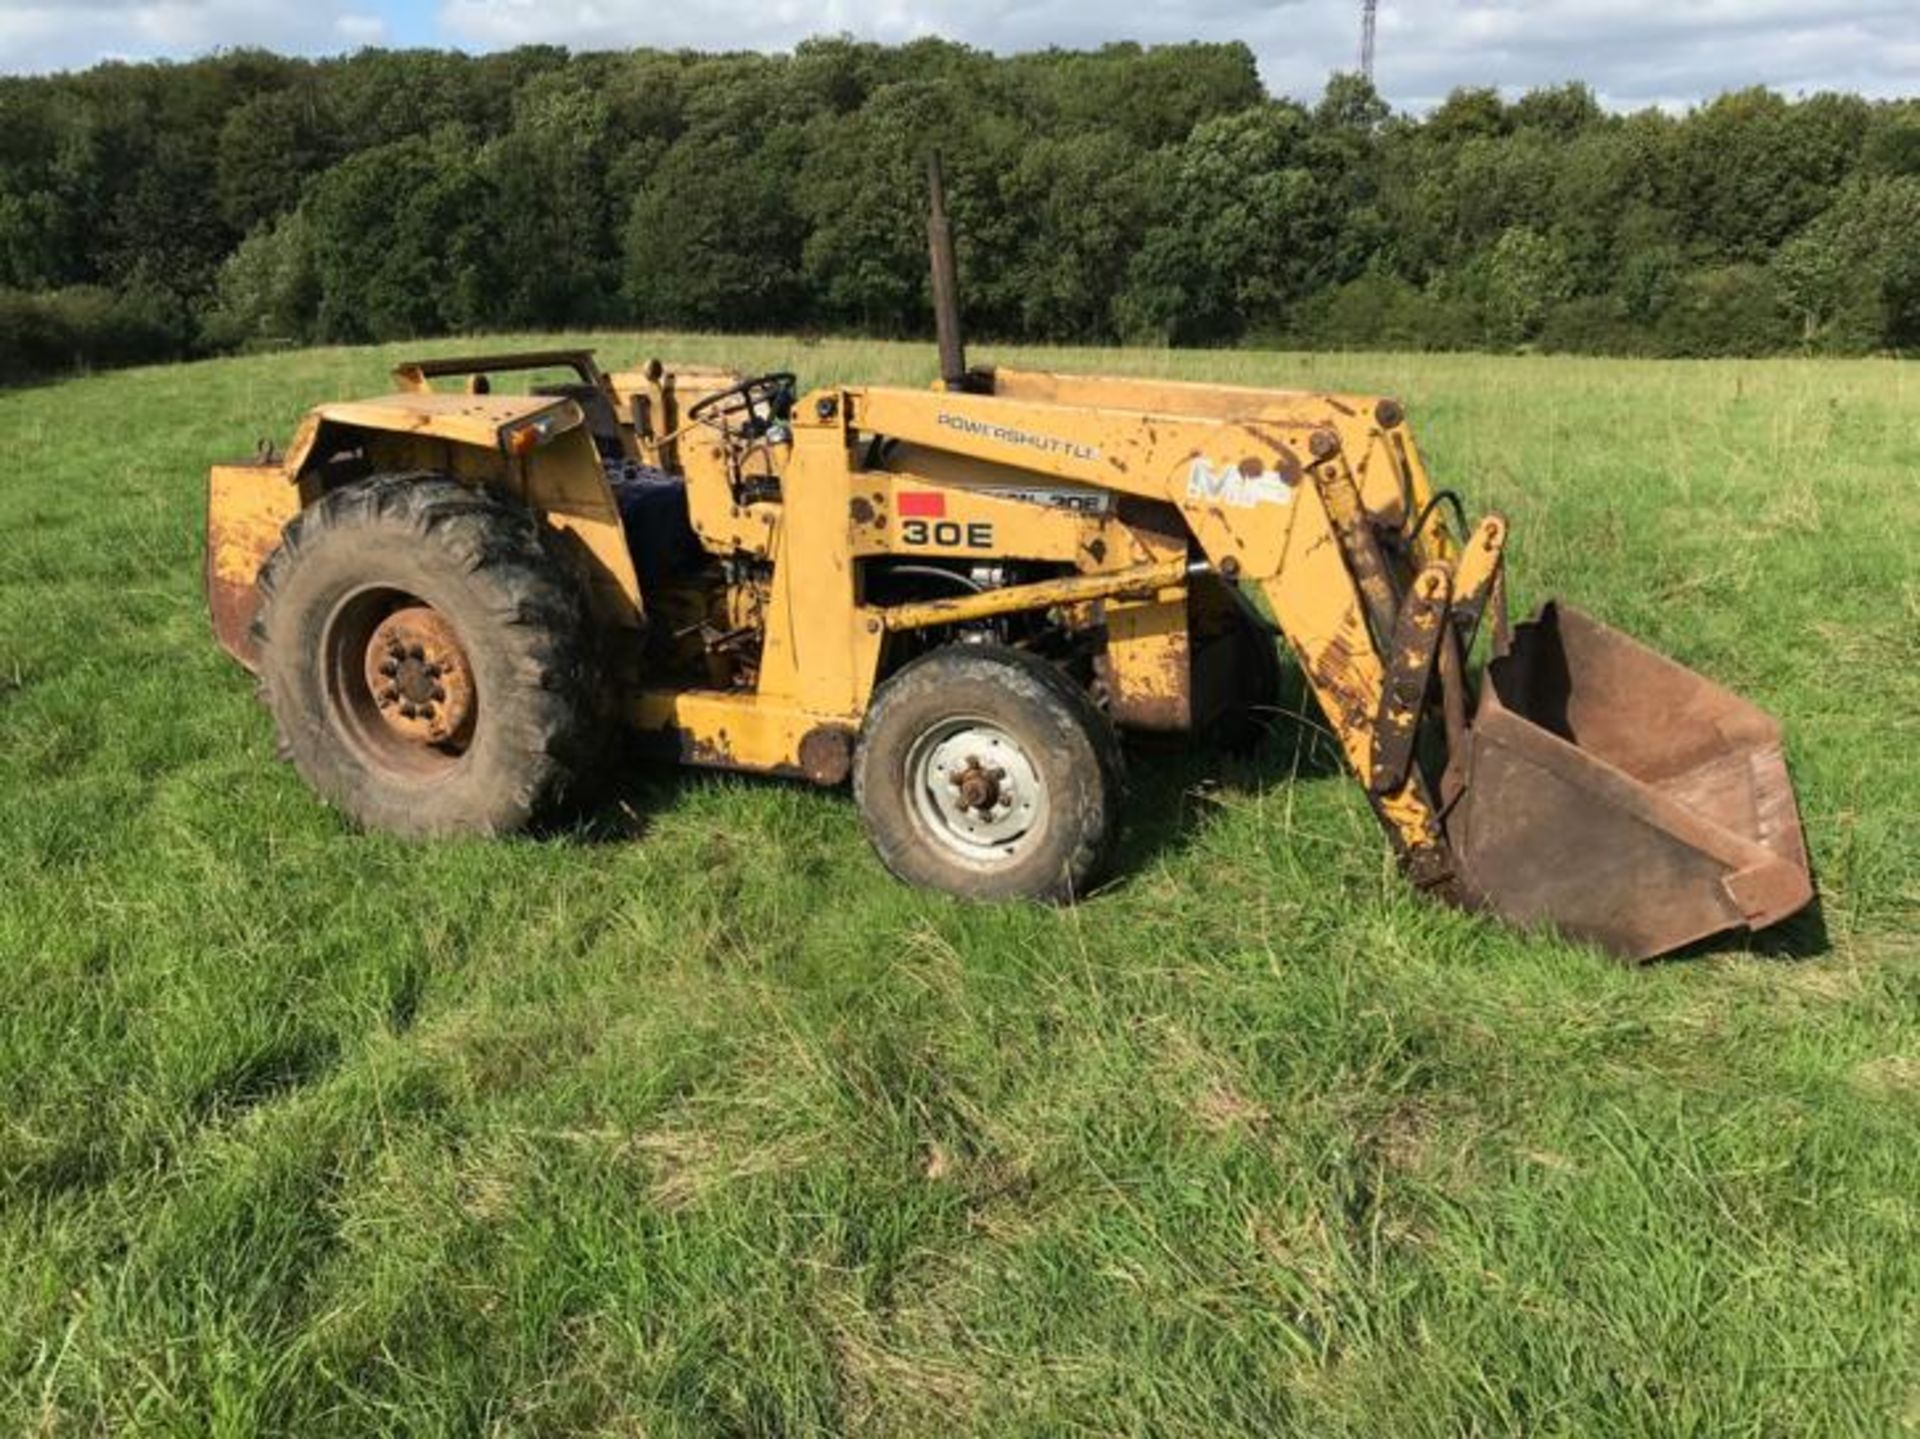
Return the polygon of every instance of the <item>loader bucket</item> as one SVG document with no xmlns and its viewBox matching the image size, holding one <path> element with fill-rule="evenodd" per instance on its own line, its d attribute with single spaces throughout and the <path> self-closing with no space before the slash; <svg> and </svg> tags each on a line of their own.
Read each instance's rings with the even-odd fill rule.
<svg viewBox="0 0 1920 1439">
<path fill-rule="evenodd" d="M 1466 786 L 1446 825 L 1467 899 L 1524 926 L 1546 925 L 1640 961 L 1731 929 L 1770 926 L 1804 907 L 1814 892 L 1778 724 L 1755 705 L 1574 609 L 1550 603 L 1532 620 L 1516 627 L 1510 652 L 1491 661 L 1471 728 Z"/>
</svg>

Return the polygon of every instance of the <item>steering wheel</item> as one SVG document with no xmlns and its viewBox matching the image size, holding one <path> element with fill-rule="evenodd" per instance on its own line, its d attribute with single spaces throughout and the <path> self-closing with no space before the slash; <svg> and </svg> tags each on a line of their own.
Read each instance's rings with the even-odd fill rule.
<svg viewBox="0 0 1920 1439">
<path fill-rule="evenodd" d="M 749 378 L 733 386 L 705 397 L 688 409 L 688 422 L 710 425 L 729 435 L 739 430 L 754 439 L 764 435 L 774 426 L 789 420 L 795 402 L 797 378 L 793 372 L 772 372 Z"/>
</svg>

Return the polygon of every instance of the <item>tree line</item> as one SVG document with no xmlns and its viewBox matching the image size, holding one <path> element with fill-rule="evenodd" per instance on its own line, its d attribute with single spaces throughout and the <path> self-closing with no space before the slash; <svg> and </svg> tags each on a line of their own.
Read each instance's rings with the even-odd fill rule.
<svg viewBox="0 0 1920 1439">
<path fill-rule="evenodd" d="M 1897 351 L 1920 343 L 1920 102 L 1742 90 L 1680 114 L 1608 114 L 1579 83 L 1505 99 L 1491 89 L 1461 89 L 1424 117 L 1395 113 L 1359 76 L 1335 75 L 1312 106 L 1268 96 L 1245 45 L 1115 46 L 1000 57 L 936 39 L 891 47 L 839 39 L 806 40 L 790 54 L 582 53 L 541 46 L 482 56 L 381 50 L 314 62 L 243 50 L 184 64 L 106 64 L 81 73 L 0 79 L 0 381 L 72 368 L 292 343 L 377 340 L 486 329 L 657 326 L 918 336 L 930 328 L 923 226 L 925 152 L 944 151 L 970 329 L 999 339 L 1201 345 L 1256 342 L 1313 347 L 1498 348 L 1665 355 Z"/>
</svg>

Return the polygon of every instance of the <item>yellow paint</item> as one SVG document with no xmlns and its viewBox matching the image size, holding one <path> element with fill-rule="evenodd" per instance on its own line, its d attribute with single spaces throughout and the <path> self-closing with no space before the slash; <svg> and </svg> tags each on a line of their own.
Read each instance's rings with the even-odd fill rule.
<svg viewBox="0 0 1920 1439">
<path fill-rule="evenodd" d="M 307 464 L 315 440 L 328 425 L 351 431 L 415 434 L 459 446 L 499 449 L 503 431 L 520 422 L 547 421 L 556 434 L 580 425 L 582 417 L 579 407 L 569 400 L 517 395 L 478 396 L 427 391 L 400 393 L 369 400 L 324 405 L 312 410 L 284 461 L 290 473 L 299 473 Z"/>
<path fill-rule="evenodd" d="M 1461 603 L 1479 603 L 1491 589 L 1497 579 L 1502 566 L 1507 529 L 1504 516 L 1490 514 L 1482 519 L 1470 535 L 1460 557 L 1454 579 L 1454 594 Z"/>
<path fill-rule="evenodd" d="M 1192 655 L 1185 590 L 1170 599 L 1156 598 L 1144 602 L 1110 601 L 1105 608 L 1107 639 L 1103 677 L 1107 685 L 1109 706 L 1117 721 L 1143 729 L 1178 732 L 1191 728 L 1193 720 Z"/>
<path fill-rule="evenodd" d="M 301 509 L 301 496 L 277 464 L 213 465 L 208 476 L 208 559 L 210 576 L 225 583 L 252 586 L 262 564 L 279 542 L 284 527 Z"/>
<path fill-rule="evenodd" d="M 578 405 L 569 400 L 534 396 L 452 394 L 422 388 L 372 400 L 319 406 L 304 419 L 283 462 L 288 476 L 305 476 L 336 447 L 363 446 L 376 473 L 440 472 L 527 503 L 563 536 L 562 548 L 575 554 L 587 577 L 592 611 L 604 624 L 629 630 L 640 624 L 644 605 L 615 502 Z M 542 427 L 543 441 L 524 455 L 513 453 L 510 438 L 531 424 Z M 484 362 L 510 369 L 512 357 L 494 357 Z"/>
<path fill-rule="evenodd" d="M 679 736 L 687 762 L 743 770 L 798 770 L 800 745 L 808 733 L 822 726 L 847 725 L 849 715 L 817 712 L 751 694 L 697 689 L 677 690 L 641 690 L 635 695 L 631 712 L 636 729 Z"/>
</svg>

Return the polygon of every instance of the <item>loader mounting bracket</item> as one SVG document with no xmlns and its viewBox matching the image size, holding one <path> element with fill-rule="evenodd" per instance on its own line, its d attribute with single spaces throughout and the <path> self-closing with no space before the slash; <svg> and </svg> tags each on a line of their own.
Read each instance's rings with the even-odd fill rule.
<svg viewBox="0 0 1920 1439">
<path fill-rule="evenodd" d="M 1396 618 L 1390 644 L 1388 669 L 1375 718 L 1369 788 L 1377 796 L 1397 789 L 1406 779 L 1430 687 L 1440 638 L 1448 616 L 1452 580 L 1445 564 L 1428 565 L 1415 581 Z"/>
</svg>

